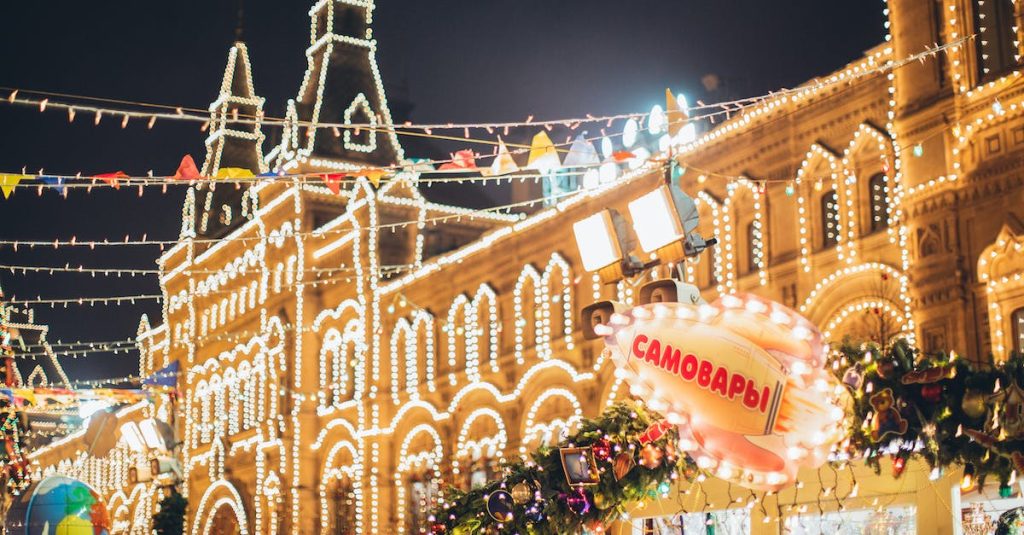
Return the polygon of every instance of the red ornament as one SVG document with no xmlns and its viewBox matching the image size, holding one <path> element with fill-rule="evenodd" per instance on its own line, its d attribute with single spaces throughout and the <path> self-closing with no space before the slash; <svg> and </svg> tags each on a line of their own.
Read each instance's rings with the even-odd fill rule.
<svg viewBox="0 0 1024 535">
<path fill-rule="evenodd" d="M 902 457 L 894 457 L 892 461 L 892 469 L 894 477 L 899 477 L 905 469 L 905 459 Z"/>
<path fill-rule="evenodd" d="M 941 396 L 943 389 L 942 385 L 934 384 L 926 384 L 921 387 L 921 395 L 924 400 L 930 403 L 936 403 L 940 401 Z"/>
<path fill-rule="evenodd" d="M 438 523 L 434 523 L 431 527 L 431 534 L 436 535 L 440 535 L 446 533 L 446 528 L 444 524 Z"/>
<path fill-rule="evenodd" d="M 601 461 L 605 461 L 612 457 L 612 445 L 610 441 L 604 438 L 600 439 L 592 445 L 592 449 L 595 459 Z"/>
<path fill-rule="evenodd" d="M 639 438 L 640 445 L 645 445 L 661 438 L 665 432 L 675 426 L 665 421 L 653 423 Z"/>
</svg>

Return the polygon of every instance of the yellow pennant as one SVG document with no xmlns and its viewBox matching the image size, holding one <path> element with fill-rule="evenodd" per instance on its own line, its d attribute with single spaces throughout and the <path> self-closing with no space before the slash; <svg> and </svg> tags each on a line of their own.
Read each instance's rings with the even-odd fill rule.
<svg viewBox="0 0 1024 535">
<path fill-rule="evenodd" d="M 30 175 L 0 175 L 0 189 L 5 199 L 8 199 L 13 192 L 16 186 L 25 178 L 30 178 Z"/>
<path fill-rule="evenodd" d="M 227 168 L 222 168 L 218 170 L 214 178 L 223 179 L 234 179 L 253 178 L 255 175 L 249 169 L 229 167 Z"/>
<path fill-rule="evenodd" d="M 686 125 L 688 121 L 688 115 L 686 111 L 680 107 L 676 98 L 668 87 L 666 90 L 666 115 L 668 122 L 668 129 L 670 136 L 675 137 Z"/>
<path fill-rule="evenodd" d="M 386 171 L 382 169 L 366 169 L 361 171 L 362 176 L 364 176 L 373 184 L 374 188 L 379 188 L 381 180 L 386 173 Z"/>
<path fill-rule="evenodd" d="M 538 170 L 542 173 L 546 173 L 561 166 L 559 157 L 553 143 L 544 130 L 534 136 L 532 141 L 528 159 L 527 168 Z"/>
</svg>

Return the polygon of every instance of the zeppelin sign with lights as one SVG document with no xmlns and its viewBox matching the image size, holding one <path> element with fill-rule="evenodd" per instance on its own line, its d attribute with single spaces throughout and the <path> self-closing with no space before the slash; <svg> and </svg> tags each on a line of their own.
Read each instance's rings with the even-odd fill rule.
<svg viewBox="0 0 1024 535">
<path fill-rule="evenodd" d="M 665 412 L 670 421 L 679 425 L 682 449 L 687 449 L 700 466 L 721 477 L 755 489 L 778 489 L 794 481 L 800 466 L 819 467 L 825 460 L 829 450 L 841 437 L 845 390 L 824 370 L 824 345 L 820 333 L 807 320 L 782 305 L 750 295 L 727 295 L 711 304 L 660 303 L 640 306 L 612 316 L 608 324 L 594 328 L 604 339 L 619 369 L 616 373 L 630 384 L 630 392 L 647 400 L 653 409 Z"/>
</svg>

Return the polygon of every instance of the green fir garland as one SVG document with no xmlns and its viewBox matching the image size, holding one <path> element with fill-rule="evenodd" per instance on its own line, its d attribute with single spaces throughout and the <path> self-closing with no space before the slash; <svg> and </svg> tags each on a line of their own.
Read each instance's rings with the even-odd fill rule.
<svg viewBox="0 0 1024 535">
<path fill-rule="evenodd" d="M 982 485 L 988 477 L 997 477 L 1003 487 L 1008 484 L 1012 470 L 1024 468 L 1014 463 L 1024 461 L 1024 435 L 1017 429 L 1010 430 L 1001 419 L 1001 415 L 1014 412 L 1009 397 L 1015 386 L 1024 386 L 1024 355 L 1013 355 L 1000 365 L 980 365 L 951 354 L 924 355 L 905 341 L 900 340 L 884 350 L 871 344 L 858 345 L 844 344 L 833 358 L 832 367 L 837 378 L 847 384 L 853 398 L 846 451 L 854 458 L 861 457 L 879 473 L 881 457 L 902 458 L 901 467 L 910 457 L 918 457 L 934 469 L 962 465 Z M 871 399 L 888 389 L 892 392 L 893 407 L 906 423 L 906 431 L 873 436 L 872 430 L 879 412 Z M 894 476 L 899 477 L 902 470 L 894 470 Z"/>
<path fill-rule="evenodd" d="M 576 433 L 559 443 L 557 447 L 542 447 L 532 455 L 532 462 L 517 462 L 506 466 L 503 478 L 467 492 L 449 488 L 446 498 L 434 512 L 431 532 L 464 535 L 480 533 L 511 533 L 549 535 L 582 532 L 583 528 L 606 525 L 625 512 L 627 504 L 645 499 L 653 499 L 668 492 L 672 482 L 683 474 L 692 475 L 697 469 L 690 459 L 676 450 L 678 435 L 674 425 L 651 443 L 656 452 L 647 451 L 647 463 L 639 438 L 655 424 L 662 421 L 661 416 L 638 403 L 612 404 L 597 420 L 584 419 Z M 610 456 L 596 460 L 600 478 L 596 485 L 574 488 L 568 484 L 563 468 L 560 448 L 569 447 L 589 448 L 596 445 L 599 449 L 610 447 Z M 487 497 L 496 491 L 510 491 L 518 484 L 525 484 L 532 491 L 529 499 L 513 507 L 511 520 L 500 522 L 487 513 Z M 621 479 L 616 480 L 615 459 L 621 453 L 628 455 L 635 464 Z M 580 499 L 580 488 L 588 506 L 584 512 L 571 510 L 567 501 Z M 660 463 L 649 462 L 652 457 L 659 457 Z"/>
</svg>

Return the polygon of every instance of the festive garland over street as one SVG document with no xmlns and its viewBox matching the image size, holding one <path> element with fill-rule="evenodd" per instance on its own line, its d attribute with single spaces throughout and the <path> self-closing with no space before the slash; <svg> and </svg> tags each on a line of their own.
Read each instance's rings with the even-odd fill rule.
<svg viewBox="0 0 1024 535">
<path fill-rule="evenodd" d="M 852 457 L 862 457 L 879 472 L 879 460 L 887 454 L 893 461 L 893 475 L 899 478 L 907 460 L 913 456 L 921 458 L 933 469 L 941 470 L 953 465 L 964 465 L 965 476 L 962 486 L 965 490 L 984 483 L 988 477 L 998 477 L 1002 493 L 1008 494 L 1012 471 L 1024 472 L 1024 363 L 1024 355 L 1015 355 L 999 365 L 980 365 L 949 354 L 925 356 L 901 339 L 885 350 L 873 345 L 842 345 L 833 363 L 836 376 L 850 389 L 853 398 L 846 451 Z"/>
<path fill-rule="evenodd" d="M 1012 472 L 1024 472 L 1024 364 L 1024 356 L 1015 355 L 1002 364 L 984 366 L 947 354 L 925 356 L 902 339 L 885 348 L 869 344 L 843 344 L 833 355 L 830 369 L 851 390 L 852 400 L 847 416 L 848 437 L 833 454 L 833 463 L 862 459 L 880 473 L 883 456 L 893 459 L 893 477 L 900 477 L 909 458 L 918 457 L 935 470 L 964 465 L 963 490 L 969 490 L 995 476 L 1000 481 L 1000 493 L 1009 497 Z M 677 429 L 638 401 L 611 405 L 597 420 L 584 419 L 576 432 L 553 447 L 540 447 L 529 460 L 504 466 L 504 477 L 473 490 L 450 489 L 431 517 L 431 534 L 515 533 L 541 535 L 598 531 L 624 513 L 630 503 L 667 496 L 678 478 L 693 479 L 700 471 L 689 456 L 679 450 Z M 573 464 L 583 458 L 584 468 Z"/>
<path fill-rule="evenodd" d="M 683 474 L 696 475 L 696 466 L 676 449 L 678 435 L 674 426 L 664 424 L 660 416 L 638 403 L 620 403 L 609 407 L 596 420 L 584 419 L 575 433 L 560 442 L 557 447 L 542 447 L 532 455 L 532 461 L 514 463 L 506 466 L 503 478 L 467 492 L 452 488 L 433 515 L 432 533 L 470 534 L 499 532 L 544 535 L 582 532 L 582 528 L 606 525 L 625 511 L 628 503 L 667 495 L 674 481 Z"/>
</svg>

